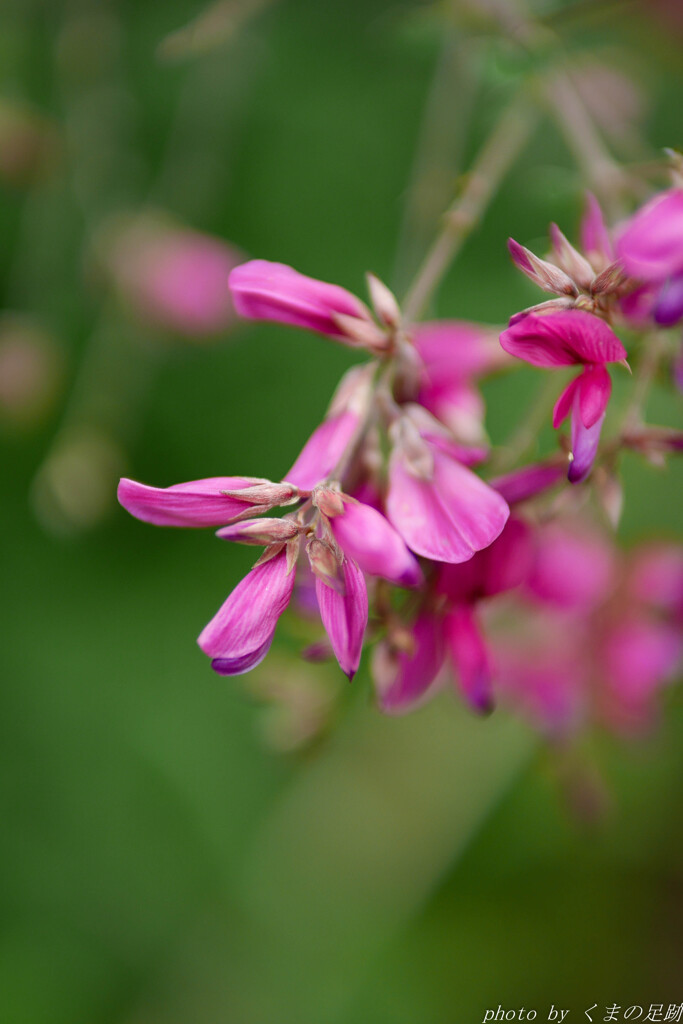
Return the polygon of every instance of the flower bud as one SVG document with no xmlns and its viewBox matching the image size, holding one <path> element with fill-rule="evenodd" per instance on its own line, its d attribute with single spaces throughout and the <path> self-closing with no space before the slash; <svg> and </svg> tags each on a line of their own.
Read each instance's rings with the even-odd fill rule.
<svg viewBox="0 0 683 1024">
<path fill-rule="evenodd" d="M 299 489 L 293 484 L 286 481 L 275 483 L 264 480 L 243 488 L 223 490 L 220 493 L 228 497 L 236 498 L 248 505 L 263 506 L 263 511 L 272 508 L 295 504 L 300 498 Z"/>
<path fill-rule="evenodd" d="M 297 536 L 301 528 L 293 519 L 285 518 L 262 518 L 245 520 L 222 528 L 216 532 L 216 536 L 223 539 L 245 544 L 259 546 L 265 546 L 289 540 Z"/>
<path fill-rule="evenodd" d="M 586 290 L 590 289 L 594 276 L 593 268 L 586 258 L 574 248 L 563 233 L 555 223 L 550 223 L 550 235 L 553 248 L 553 252 L 558 264 L 580 288 Z"/>
<path fill-rule="evenodd" d="M 578 295 L 578 290 L 572 280 L 564 271 L 547 261 L 541 259 L 511 238 L 508 241 L 508 248 L 516 266 L 541 288 L 548 292 L 573 296 Z"/>
<path fill-rule="evenodd" d="M 339 593 L 343 593 L 344 587 L 343 577 L 340 572 L 341 566 L 341 560 L 330 544 L 318 538 L 314 537 L 309 540 L 306 549 L 312 571 L 317 578 L 326 585 Z"/>
<path fill-rule="evenodd" d="M 313 503 L 323 514 L 330 518 L 344 514 L 344 503 L 343 498 L 340 492 L 324 486 L 315 487 L 312 497 Z"/>
<path fill-rule="evenodd" d="M 373 308 L 379 320 L 389 327 L 396 327 L 401 321 L 401 312 L 397 300 L 388 287 L 371 272 L 366 275 L 368 288 Z"/>
</svg>

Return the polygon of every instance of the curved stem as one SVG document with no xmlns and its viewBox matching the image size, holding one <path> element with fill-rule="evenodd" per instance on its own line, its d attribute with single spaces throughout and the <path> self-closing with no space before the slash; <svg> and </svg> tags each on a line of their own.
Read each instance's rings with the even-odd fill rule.
<svg viewBox="0 0 683 1024">
<path fill-rule="evenodd" d="M 439 285 L 451 262 L 472 230 L 478 223 L 493 194 L 528 139 L 537 119 L 537 113 L 530 104 L 525 92 L 520 91 L 501 116 L 466 177 L 465 185 L 461 194 L 446 212 L 442 229 L 425 258 L 407 294 L 403 305 L 406 322 L 412 322 L 420 318 Z"/>
</svg>

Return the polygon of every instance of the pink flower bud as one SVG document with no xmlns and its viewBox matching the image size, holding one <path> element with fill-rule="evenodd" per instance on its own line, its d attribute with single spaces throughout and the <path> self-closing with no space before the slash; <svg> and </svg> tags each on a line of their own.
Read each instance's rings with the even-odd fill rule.
<svg viewBox="0 0 683 1024">
<path fill-rule="evenodd" d="M 388 287 L 372 273 L 367 273 L 366 278 L 369 292 L 373 308 L 380 322 L 390 327 L 396 327 L 401 321 L 401 312 L 397 300 Z"/>
<path fill-rule="evenodd" d="M 581 289 L 590 290 L 595 274 L 590 262 L 574 248 L 556 224 L 551 222 L 550 229 L 550 236 L 553 248 L 553 252 L 558 264 Z"/>
<path fill-rule="evenodd" d="M 560 268 L 536 256 L 529 250 L 510 238 L 508 242 L 508 248 L 516 266 L 537 285 L 546 291 L 562 295 L 574 296 L 578 295 L 578 290 L 573 280 Z"/>
<path fill-rule="evenodd" d="M 216 534 L 219 538 L 249 545 L 266 546 L 287 541 L 297 536 L 302 528 L 293 520 L 288 518 L 261 518 L 242 521 L 222 528 Z"/>
<path fill-rule="evenodd" d="M 339 591 L 343 591 L 344 585 L 344 577 L 341 571 L 341 557 L 330 544 L 319 538 L 313 537 L 308 542 L 306 550 L 312 572 L 324 585 Z"/>
<path fill-rule="evenodd" d="M 425 612 L 417 618 L 411 630 L 412 642 L 409 650 L 405 644 L 396 645 L 392 641 L 392 637 L 377 644 L 373 652 L 372 673 L 381 710 L 388 714 L 402 714 L 413 710 L 431 695 L 431 689 L 443 664 L 444 656 L 444 647 L 442 623 L 438 617 Z"/>
<path fill-rule="evenodd" d="M 340 568 L 341 574 L 341 588 L 334 588 L 325 580 L 319 576 L 316 580 L 316 591 L 321 617 L 336 657 L 343 672 L 352 680 L 359 666 L 362 650 L 363 640 L 368 618 L 368 602 L 366 584 L 362 573 L 352 560 L 346 558 Z"/>
<path fill-rule="evenodd" d="M 324 486 L 319 486 L 314 489 L 312 497 L 313 503 L 323 514 L 329 518 L 340 515 L 344 512 L 344 501 L 340 492 Z"/>
<path fill-rule="evenodd" d="M 479 713 L 487 714 L 493 710 L 492 675 L 491 658 L 471 608 L 463 605 L 450 611 L 444 622 L 445 640 L 463 694 L 470 706 Z"/>
</svg>

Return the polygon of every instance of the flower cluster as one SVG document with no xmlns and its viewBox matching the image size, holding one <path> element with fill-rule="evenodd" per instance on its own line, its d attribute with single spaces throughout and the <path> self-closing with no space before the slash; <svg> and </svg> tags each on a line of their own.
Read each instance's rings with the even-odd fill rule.
<svg viewBox="0 0 683 1024">
<path fill-rule="evenodd" d="M 343 376 L 324 419 L 280 482 L 249 476 L 215 477 L 160 489 L 124 479 L 119 486 L 119 502 L 136 517 L 158 525 L 218 527 L 218 538 L 264 547 L 263 553 L 199 636 L 199 645 L 220 675 L 236 675 L 254 668 L 269 651 L 278 621 L 296 592 L 304 605 L 312 595 L 334 656 L 349 679 L 357 672 L 365 642 L 374 644 L 370 665 L 381 709 L 394 715 L 414 708 L 454 677 L 468 705 L 481 712 L 490 711 L 496 695 L 522 709 L 545 731 L 558 735 L 591 716 L 618 728 L 632 728 L 651 718 L 652 697 L 673 675 L 681 653 L 680 630 L 683 607 L 683 564 L 679 548 L 661 548 L 623 559 L 583 513 L 571 512 L 578 491 L 561 483 L 583 484 L 601 454 L 600 437 L 612 388 L 608 364 L 630 364 L 616 329 L 672 324 L 683 316 L 683 190 L 675 188 L 647 204 L 613 235 L 592 196 L 582 223 L 580 251 L 552 224 L 550 259 L 542 259 L 512 240 L 508 243 L 515 265 L 554 298 L 514 315 L 504 331 L 462 321 L 407 322 L 393 294 L 376 276 L 368 275 L 369 306 L 340 286 L 315 280 L 281 264 L 256 259 L 231 270 L 229 281 L 234 309 L 245 318 L 273 321 L 321 334 L 371 357 Z M 557 455 L 493 478 L 485 472 L 490 453 L 479 379 L 515 365 L 515 359 L 546 369 L 580 369 L 560 392 L 551 418 L 556 429 L 571 416 L 571 441 Z M 643 451 L 680 448 L 676 433 L 643 426 L 628 442 Z"/>
</svg>

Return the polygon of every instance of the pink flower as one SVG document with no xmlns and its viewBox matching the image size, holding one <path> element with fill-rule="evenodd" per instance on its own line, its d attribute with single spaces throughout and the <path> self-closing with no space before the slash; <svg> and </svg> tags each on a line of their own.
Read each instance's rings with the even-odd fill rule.
<svg viewBox="0 0 683 1024">
<path fill-rule="evenodd" d="M 532 559 L 525 583 L 526 592 L 544 606 L 588 612 L 605 601 L 612 592 L 616 581 L 616 565 L 613 549 L 604 536 L 580 522 L 567 523 L 556 521 L 540 526 L 534 534 Z"/>
<path fill-rule="evenodd" d="M 261 260 L 252 260 L 234 269 L 230 274 L 229 283 L 236 310 L 241 315 L 250 319 L 274 321 L 316 332 L 352 345 L 364 345 L 383 347 L 384 333 L 375 323 L 368 309 L 360 300 L 340 286 L 323 282 L 301 274 L 287 265 Z"/>
<path fill-rule="evenodd" d="M 653 313 L 655 322 L 663 326 L 672 326 L 683 317 L 683 188 L 673 188 L 656 196 L 635 213 L 626 224 L 618 239 L 617 250 L 625 271 L 631 276 L 656 289 Z"/>
<path fill-rule="evenodd" d="M 601 429 L 611 390 L 611 380 L 604 363 L 625 360 L 626 352 L 619 340 L 606 323 L 594 315 L 578 309 L 572 309 L 544 314 L 534 313 L 512 318 L 508 329 L 501 334 L 501 346 L 510 353 L 538 367 L 557 367 L 578 364 L 586 368 L 564 389 L 555 407 L 552 425 L 557 428 L 570 413 L 572 420 L 572 456 L 568 476 L 572 484 L 584 480 L 589 474 L 598 448 Z"/>
<path fill-rule="evenodd" d="M 435 583 L 436 599 L 433 606 L 422 610 L 409 630 L 394 630 L 376 649 L 372 669 L 381 709 L 393 715 L 410 711 L 430 696 L 447 653 L 462 694 L 473 709 L 481 713 L 491 711 L 493 704 L 492 681 L 492 660 L 478 620 L 477 607 L 479 601 L 518 587 L 529 569 L 529 529 L 521 520 L 510 520 L 498 540 L 463 564 L 441 564 Z"/>
<path fill-rule="evenodd" d="M 433 434 L 427 434 L 425 416 L 419 415 L 420 431 L 411 418 L 412 406 L 405 406 L 403 415 L 392 427 L 393 448 L 389 466 L 389 488 L 386 505 L 388 518 L 407 544 L 415 553 L 436 561 L 456 563 L 466 561 L 477 551 L 488 546 L 500 533 L 508 517 L 509 509 L 504 499 L 470 470 L 459 462 L 446 442 L 439 440 L 438 424 Z"/>
<path fill-rule="evenodd" d="M 115 230 L 108 259 L 110 267 L 123 299 L 139 316 L 156 326 L 190 336 L 204 337 L 221 333 L 231 327 L 235 318 L 233 305 L 228 288 L 228 275 L 238 262 L 238 252 L 219 239 L 179 226 L 155 216 L 146 216 Z"/>
</svg>

